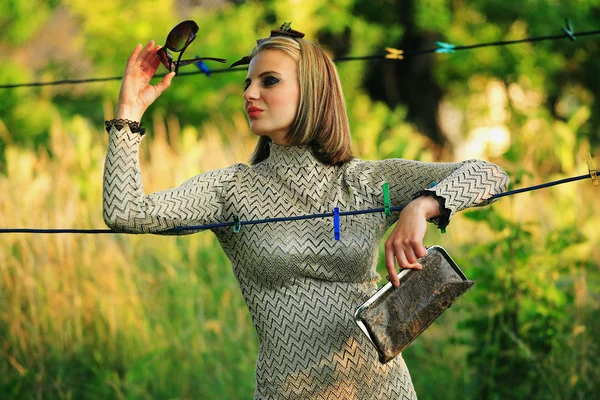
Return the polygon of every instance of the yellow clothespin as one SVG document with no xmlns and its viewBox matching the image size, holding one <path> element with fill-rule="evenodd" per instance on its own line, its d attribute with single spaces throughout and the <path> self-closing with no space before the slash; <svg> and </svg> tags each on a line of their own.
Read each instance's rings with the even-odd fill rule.
<svg viewBox="0 0 600 400">
<path fill-rule="evenodd" d="M 387 53 L 385 57 L 387 59 L 397 59 L 399 60 L 404 59 L 403 52 L 404 54 L 403 50 L 396 49 L 394 48 L 388 48 L 390 47 L 386 48 L 385 49 Z"/>
<path fill-rule="evenodd" d="M 600 185 L 594 163 L 593 158 L 592 160 L 591 154 L 588 153 L 588 155 L 587 160 L 586 160 L 591 179 L 592 179 L 593 183 L 594 186 L 598 186 Z"/>
</svg>

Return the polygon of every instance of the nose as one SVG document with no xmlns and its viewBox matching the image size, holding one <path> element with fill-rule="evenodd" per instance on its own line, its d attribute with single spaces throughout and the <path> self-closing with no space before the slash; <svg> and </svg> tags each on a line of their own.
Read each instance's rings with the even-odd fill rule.
<svg viewBox="0 0 600 400">
<path fill-rule="evenodd" d="M 250 84 L 245 91 L 243 96 L 246 101 L 250 101 L 257 100 L 259 97 L 259 91 L 255 84 Z"/>
</svg>

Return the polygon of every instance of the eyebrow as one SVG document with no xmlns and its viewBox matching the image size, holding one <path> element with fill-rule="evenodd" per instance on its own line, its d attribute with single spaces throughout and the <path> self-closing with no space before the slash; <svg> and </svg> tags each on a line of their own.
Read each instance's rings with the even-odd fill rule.
<svg viewBox="0 0 600 400">
<path fill-rule="evenodd" d="M 274 74 L 281 75 L 279 72 L 275 71 L 267 71 L 260 73 L 258 76 L 258 78 L 262 77 L 262 76 L 270 74 Z M 246 78 L 244 82 L 246 83 L 252 80 L 249 79 L 251 78 Z"/>
</svg>

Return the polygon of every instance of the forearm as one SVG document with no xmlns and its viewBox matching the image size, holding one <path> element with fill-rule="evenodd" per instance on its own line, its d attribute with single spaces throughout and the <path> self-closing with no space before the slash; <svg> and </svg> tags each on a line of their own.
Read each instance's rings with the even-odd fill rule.
<svg viewBox="0 0 600 400">
<path fill-rule="evenodd" d="M 129 126 L 119 130 L 113 127 L 109 135 L 109 143 L 104 171 L 103 212 L 105 223 L 113 230 L 135 233 L 156 233 L 172 235 L 190 234 L 198 231 L 198 229 L 172 231 L 173 228 L 211 224 L 222 222 L 224 205 L 223 193 L 224 187 L 244 165 L 240 164 L 221 170 L 214 170 L 199 174 L 178 186 L 146 195 L 142 184 L 139 157 L 139 149 L 142 138 L 139 134 L 130 132 Z"/>
<path fill-rule="evenodd" d="M 113 230 L 137 233 L 142 233 L 135 223 L 135 218 L 145 214 L 142 209 L 144 194 L 139 165 L 139 148 L 142 137 L 136 133 L 132 133 L 129 127 L 125 126 L 119 131 L 114 127 L 110 128 L 108 148 L 104 168 L 103 193 L 103 215 L 105 223 Z"/>
<path fill-rule="evenodd" d="M 351 172 L 356 176 L 357 187 L 375 187 L 380 188 L 383 182 L 389 183 L 389 190 L 391 203 L 398 206 L 408 206 L 413 200 L 427 195 L 429 204 L 433 200 L 437 201 L 436 211 L 439 215 L 428 218 L 442 229 L 447 225 L 451 217 L 457 212 L 469 207 L 485 205 L 489 203 L 492 196 L 507 189 L 509 180 L 507 175 L 499 166 L 480 160 L 471 160 L 450 163 L 422 162 L 400 159 L 390 159 L 382 161 L 357 164 L 357 169 Z M 383 192 L 376 192 L 376 196 L 383 200 Z"/>
</svg>

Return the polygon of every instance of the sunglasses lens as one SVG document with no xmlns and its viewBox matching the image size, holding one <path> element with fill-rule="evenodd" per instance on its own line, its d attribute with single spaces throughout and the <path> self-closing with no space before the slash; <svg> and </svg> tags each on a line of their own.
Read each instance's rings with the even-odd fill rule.
<svg viewBox="0 0 600 400">
<path fill-rule="evenodd" d="M 167 37 L 166 45 L 164 46 L 171 50 L 177 52 L 181 51 L 184 48 L 194 39 L 199 29 L 198 25 L 194 21 L 188 20 L 190 21 L 185 21 L 179 24 L 172 29 Z"/>
</svg>

